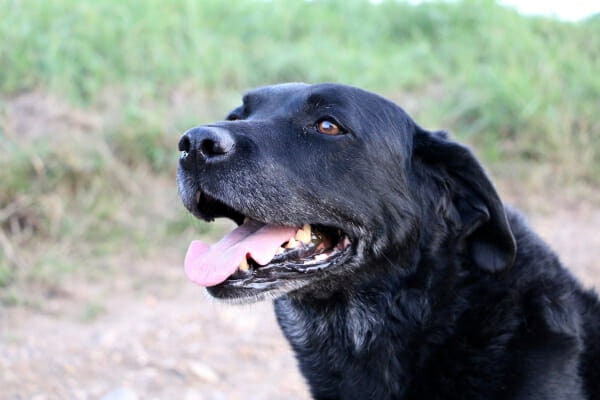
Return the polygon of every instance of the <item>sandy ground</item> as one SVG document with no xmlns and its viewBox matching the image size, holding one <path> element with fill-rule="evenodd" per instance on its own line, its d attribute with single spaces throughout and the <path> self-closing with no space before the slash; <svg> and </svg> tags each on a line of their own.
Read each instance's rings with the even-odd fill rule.
<svg viewBox="0 0 600 400">
<path fill-rule="evenodd" d="M 47 299 L 42 311 L 20 308 L 2 310 L 0 340 L 0 398 L 5 399 L 245 399 L 275 399 L 306 398 L 306 389 L 296 370 L 294 360 L 276 325 L 271 304 L 267 303 L 238 307 L 218 305 L 206 298 L 201 290 L 188 283 L 182 275 L 174 273 L 170 276 L 155 277 L 159 281 L 141 288 L 122 278 L 117 286 L 104 283 L 95 286 L 87 282 L 73 282 L 60 294 Z M 84 317 L 90 304 L 102 304 L 101 316 L 89 321 Z M 180 272 L 177 265 L 161 265 L 160 267 Z"/>
<path fill-rule="evenodd" d="M 217 304 L 206 298 L 202 291 L 186 281 L 181 271 L 179 255 L 167 255 L 164 260 L 148 260 L 136 268 L 134 274 L 100 282 L 74 280 L 47 295 L 43 304 L 34 309 L 14 307 L 0 309 L 0 399 L 98 399 L 109 400 L 164 399 L 210 400 L 227 399 L 309 399 L 306 386 L 297 371 L 292 353 L 276 325 L 271 304 L 265 303 L 248 306 L 229 306 Z M 545 212 L 530 216 L 530 223 L 557 251 L 563 260 L 587 286 L 600 285 L 600 207 L 579 203 L 558 212 Z"/>
</svg>

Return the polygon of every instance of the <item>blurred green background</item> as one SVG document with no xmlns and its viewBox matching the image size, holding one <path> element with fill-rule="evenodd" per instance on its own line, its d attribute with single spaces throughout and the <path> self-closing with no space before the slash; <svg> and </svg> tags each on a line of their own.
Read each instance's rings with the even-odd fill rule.
<svg viewBox="0 0 600 400">
<path fill-rule="evenodd" d="M 543 17 L 524 16 L 490 1 L 430 2 L 418 5 L 392 1 L 256 1 L 126 0 L 122 1 L 0 0 L 0 288 L 0 301 L 6 304 L 27 302 L 21 288 L 32 282 L 53 282 L 76 273 L 101 279 L 136 262 L 173 251 L 183 255 L 190 234 L 210 234 L 209 228 L 188 216 L 178 202 L 174 180 L 179 133 L 192 126 L 222 117 L 238 103 L 241 93 L 252 87 L 284 81 L 339 82 L 374 90 L 397 101 L 424 127 L 448 129 L 457 139 L 472 145 L 499 182 L 516 181 L 532 191 L 568 187 L 594 187 L 600 183 L 600 18 L 597 14 L 577 23 Z"/>
</svg>

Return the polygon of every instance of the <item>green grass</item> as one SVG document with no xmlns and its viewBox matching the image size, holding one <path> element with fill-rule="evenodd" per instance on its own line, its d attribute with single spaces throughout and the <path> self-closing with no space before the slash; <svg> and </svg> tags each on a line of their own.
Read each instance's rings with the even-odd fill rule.
<svg viewBox="0 0 600 400">
<path fill-rule="evenodd" d="M 167 239 L 179 244 L 182 236 L 205 228 L 186 216 L 179 207 L 174 186 L 177 135 L 189 126 L 221 117 L 238 102 L 239 94 L 250 87 L 282 81 L 341 82 L 377 91 L 398 101 L 425 127 L 447 129 L 474 146 L 496 172 L 518 165 L 521 171 L 549 164 L 556 184 L 577 182 L 596 186 L 600 181 L 600 15 L 578 23 L 522 16 L 491 1 L 430 2 L 416 6 L 394 1 L 373 4 L 367 1 L 280 1 L 158 0 L 92 1 L 0 0 L 0 228 L 0 287 L 24 276 L 38 280 L 60 270 L 67 274 L 81 265 L 110 263 L 110 256 L 122 252 L 145 256 Z M 51 97 L 40 111 L 26 111 L 19 117 L 14 110 L 24 93 Z M 30 119 L 44 121 L 43 128 L 20 129 L 20 122 Z M 55 116 L 54 102 L 62 114 Z M 95 122 L 82 126 L 80 120 Z"/>
<path fill-rule="evenodd" d="M 338 81 L 390 94 L 409 91 L 418 96 L 422 89 L 433 83 L 442 86 L 437 99 L 423 99 L 422 115 L 437 114 L 425 124 L 446 124 L 477 142 L 511 149 L 502 151 L 521 157 L 559 162 L 574 155 L 559 154 L 568 146 L 598 148 L 600 84 L 600 16 L 578 24 L 543 18 L 526 18 L 491 1 L 468 1 L 448 3 L 426 3 L 417 7 L 392 0 L 375 5 L 365 1 L 273 2 L 235 0 L 224 4 L 220 1 L 146 1 L 142 0 L 81 2 L 66 0 L 25 2 L 1 0 L 0 7 L 4 13 L 0 26 L 0 93 L 9 94 L 39 88 L 64 95 L 74 101 L 92 105 L 107 88 L 120 87 L 131 104 L 146 98 L 165 98 L 173 87 L 184 84 L 203 90 L 242 90 L 253 86 L 282 81 Z M 600 162 L 597 150 L 580 160 L 591 167 L 585 175 L 597 175 Z M 513 145 L 499 146 L 500 140 Z"/>
</svg>

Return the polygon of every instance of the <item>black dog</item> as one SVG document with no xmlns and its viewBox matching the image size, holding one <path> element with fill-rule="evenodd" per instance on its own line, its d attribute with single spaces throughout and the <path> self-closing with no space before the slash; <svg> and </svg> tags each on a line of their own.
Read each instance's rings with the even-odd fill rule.
<svg viewBox="0 0 600 400">
<path fill-rule="evenodd" d="M 214 246 L 193 241 L 184 262 L 188 277 L 217 298 L 244 303 L 273 297 L 278 321 L 291 344 L 315 399 L 600 399 L 600 303 L 593 292 L 584 291 L 545 244 L 526 225 L 515 212 L 504 206 L 482 168 L 468 149 L 448 139 L 444 132 L 429 132 L 418 126 L 401 108 L 383 98 L 356 88 L 331 84 L 285 84 L 255 89 L 244 96 L 243 105 L 232 111 L 225 121 L 193 128 L 181 137 L 178 185 L 184 204 L 194 215 L 207 221 L 226 216 L 241 225 Z"/>
</svg>

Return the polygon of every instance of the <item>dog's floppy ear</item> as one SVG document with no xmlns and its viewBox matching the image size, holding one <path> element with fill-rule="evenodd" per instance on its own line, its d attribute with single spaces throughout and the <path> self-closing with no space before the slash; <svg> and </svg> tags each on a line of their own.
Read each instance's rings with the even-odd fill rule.
<svg viewBox="0 0 600 400">
<path fill-rule="evenodd" d="M 475 264 L 485 270 L 492 272 L 500 271 L 511 266 L 514 261 L 516 250 L 516 243 L 508 222 L 504 207 L 492 184 L 483 169 L 468 148 L 447 139 L 447 135 L 443 132 L 429 132 L 419 129 L 414 137 L 413 158 L 417 158 L 434 169 L 438 169 L 440 176 L 448 180 L 447 185 L 452 203 L 460 218 L 460 229 L 459 240 L 463 240 Z"/>
</svg>

